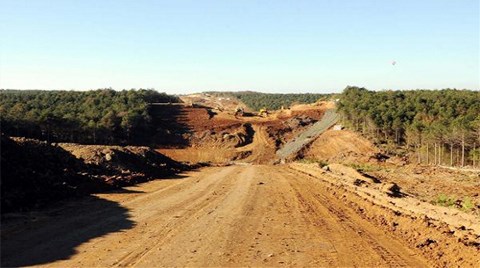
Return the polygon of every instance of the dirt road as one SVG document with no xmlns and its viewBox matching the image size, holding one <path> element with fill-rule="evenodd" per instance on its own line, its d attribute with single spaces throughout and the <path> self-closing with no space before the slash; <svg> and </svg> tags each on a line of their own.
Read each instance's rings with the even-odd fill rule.
<svg viewBox="0 0 480 268">
<path fill-rule="evenodd" d="M 425 260 L 397 239 L 379 230 L 340 202 L 326 197 L 326 189 L 321 181 L 294 171 L 285 166 L 244 165 L 246 166 L 213 167 L 190 172 L 169 180 L 159 180 L 139 185 L 117 193 L 101 194 L 75 202 L 67 202 L 59 208 L 40 213 L 18 216 L 14 219 L 4 220 L 2 228 L 2 266 L 44 265 L 51 266 L 270 266 L 426 266 Z"/>
</svg>

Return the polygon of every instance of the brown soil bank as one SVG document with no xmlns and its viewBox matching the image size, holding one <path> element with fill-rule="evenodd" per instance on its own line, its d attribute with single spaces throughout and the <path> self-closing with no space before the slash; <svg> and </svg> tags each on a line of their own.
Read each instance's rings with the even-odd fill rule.
<svg viewBox="0 0 480 268">
<path fill-rule="evenodd" d="M 130 184 L 146 181 L 150 179 L 168 176 L 184 170 L 188 167 L 171 159 L 155 151 L 148 147 L 130 146 L 111 146 L 71 144 L 63 143 L 58 146 L 70 153 L 78 159 L 82 160 L 87 165 L 94 166 L 99 171 L 97 175 L 104 179 L 107 183 L 119 186 L 132 185 Z"/>
<path fill-rule="evenodd" d="M 294 138 L 297 134 L 321 119 L 329 103 L 316 103 L 318 104 L 295 106 L 289 109 L 270 112 L 266 117 L 258 116 L 253 114 L 244 116 L 235 116 L 233 111 L 213 109 L 202 107 L 181 107 L 181 117 L 177 118 L 179 124 L 184 126 L 189 130 L 181 135 L 187 142 L 188 146 L 179 146 L 173 143 L 168 146 L 157 144 L 159 152 L 179 161 L 185 161 L 193 163 L 208 162 L 220 164 L 235 161 L 253 163 L 273 163 L 275 159 L 275 151 L 283 144 Z M 166 106 L 157 108 L 167 111 L 172 107 Z"/>
<path fill-rule="evenodd" d="M 387 163 L 381 164 L 375 164 L 371 163 L 367 165 L 359 166 L 365 169 L 365 173 L 386 182 L 393 182 L 397 184 L 407 193 L 423 201 L 442 206 L 457 208 L 458 210 L 467 212 L 478 216 L 480 221 L 480 171 L 472 172 L 460 170 L 452 170 L 440 167 L 416 165 L 411 164 L 402 166 Z"/>
<path fill-rule="evenodd" d="M 187 167 L 169 158 L 146 147 L 94 146 L 70 144 L 53 145 L 36 140 L 19 138 L 12 139 L 2 135 L 1 140 L 1 197 L 2 213 L 30 209 L 42 206 L 64 198 L 84 195 L 116 188 L 122 186 L 174 174 Z"/>
<path fill-rule="evenodd" d="M 317 138 L 317 139 L 301 152 L 301 153 L 305 159 L 312 159 L 330 162 L 342 162 L 349 159 L 356 159 L 368 160 L 369 157 L 379 151 L 371 142 L 356 133 L 346 130 L 328 130 Z"/>
<path fill-rule="evenodd" d="M 303 174 L 308 175 L 315 182 L 324 186 L 330 200 L 334 200 L 339 203 L 343 203 L 354 209 L 358 215 L 374 224 L 379 232 L 383 231 L 399 238 L 430 260 L 432 265 L 436 267 L 477 267 L 480 262 L 480 223 L 476 216 L 450 208 L 440 208 L 409 195 L 392 195 L 391 191 L 386 191 L 391 184 L 387 182 L 375 181 L 356 172 L 348 172 L 347 167 L 337 164 L 330 164 L 328 169 L 322 169 L 313 164 L 292 164 L 291 168 L 300 175 Z M 414 266 L 422 266 L 418 264 Z"/>
<path fill-rule="evenodd" d="M 396 183 L 407 194 L 423 201 L 442 206 L 455 207 L 459 210 L 474 214 L 480 215 L 480 175 L 480 171 L 453 170 L 436 166 L 419 165 L 410 163 L 408 158 L 390 157 L 385 155 L 368 140 L 357 133 L 347 130 L 328 130 L 300 152 L 299 156 L 304 162 L 342 163 L 357 170 L 365 175 L 383 182 Z"/>
</svg>

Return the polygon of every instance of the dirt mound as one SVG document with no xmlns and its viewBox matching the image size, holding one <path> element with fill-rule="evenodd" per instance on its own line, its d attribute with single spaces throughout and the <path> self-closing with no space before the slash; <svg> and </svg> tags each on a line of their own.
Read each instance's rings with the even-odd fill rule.
<svg viewBox="0 0 480 268">
<path fill-rule="evenodd" d="M 73 144 L 66 144 L 54 145 L 37 140 L 21 138 L 11 138 L 1 135 L 1 195 L 2 213 L 29 209 L 41 206 L 64 198 L 85 195 L 152 179 L 172 175 L 188 167 L 175 161 L 147 147 L 94 146 Z"/>
<path fill-rule="evenodd" d="M 374 223 L 382 230 L 393 233 L 398 236 L 432 260 L 440 267 L 458 266 L 463 267 L 475 267 L 478 262 L 480 245 L 480 224 L 477 216 L 466 213 L 450 208 L 438 207 L 432 204 L 420 200 L 413 196 L 405 195 L 400 192 L 401 188 L 396 183 L 384 183 L 373 185 L 358 185 L 350 177 L 329 172 L 325 172 L 316 165 L 295 163 L 289 166 L 295 170 L 309 175 L 331 185 L 326 192 L 332 195 L 331 199 L 343 202 L 354 208 L 363 217 Z"/>
<path fill-rule="evenodd" d="M 222 129 L 217 129 L 204 130 L 204 131 L 195 133 L 190 139 L 193 146 L 201 146 L 206 145 L 216 147 L 231 147 L 235 148 L 239 147 L 244 146 L 252 142 L 254 134 L 254 131 L 251 125 L 247 123 L 248 124 L 236 125 Z"/>
<path fill-rule="evenodd" d="M 379 151 L 370 141 L 353 132 L 346 130 L 327 130 L 324 134 L 320 135 L 317 139 L 301 152 L 301 155 L 306 159 L 312 159 L 333 162 L 342 162 L 355 159 L 363 159 L 367 161 L 373 155 Z"/>
<path fill-rule="evenodd" d="M 465 211 L 480 216 L 480 180 L 479 182 L 480 174 L 477 172 L 466 172 L 459 170 L 453 170 L 432 166 L 411 165 L 399 166 L 390 164 L 368 165 L 364 164 L 365 167 L 371 170 L 367 173 L 381 179 L 382 181 L 396 183 L 406 192 L 420 200 L 441 206 L 456 208 L 461 211 Z"/>
<path fill-rule="evenodd" d="M 344 164 L 332 163 L 334 164 L 329 164 L 325 169 L 332 172 L 332 173 L 349 178 L 354 182 L 360 180 L 370 183 L 379 183 L 380 181 L 371 176 L 366 176 L 366 174 L 362 173 L 355 169 L 354 168 L 343 165 Z"/>
<path fill-rule="evenodd" d="M 85 145 L 63 143 L 58 145 L 69 152 L 78 159 L 82 160 L 87 165 L 95 166 L 97 171 L 93 176 L 98 176 L 104 179 L 107 183 L 121 186 L 148 180 L 149 178 L 161 177 L 177 173 L 185 169 L 186 166 L 171 159 L 159 153 L 148 147 L 126 146 L 117 146 Z"/>
<path fill-rule="evenodd" d="M 252 153 L 244 149 L 254 141 L 254 137 L 256 137 L 256 133 L 252 125 L 246 123 L 244 124 L 235 124 L 225 128 L 218 127 L 193 133 L 190 137 L 191 146 L 186 148 L 176 149 L 158 149 L 157 151 L 179 161 L 194 163 L 204 162 L 219 163 L 224 163 L 245 158 Z"/>
<path fill-rule="evenodd" d="M 62 148 L 34 140 L 30 140 L 24 139 L 15 141 L 3 135 L 1 136 L 1 197 L 2 213 L 38 207 L 50 202 L 68 197 L 84 195 L 92 192 L 104 190 L 111 188 L 111 186 L 101 180 L 94 180 L 84 173 L 89 167 Z"/>
<path fill-rule="evenodd" d="M 291 114 L 291 116 L 307 116 L 316 120 L 320 120 L 323 116 L 326 110 L 335 108 L 335 105 L 331 102 L 326 102 L 322 101 L 312 104 L 303 104 L 295 105 L 290 108 Z"/>
</svg>

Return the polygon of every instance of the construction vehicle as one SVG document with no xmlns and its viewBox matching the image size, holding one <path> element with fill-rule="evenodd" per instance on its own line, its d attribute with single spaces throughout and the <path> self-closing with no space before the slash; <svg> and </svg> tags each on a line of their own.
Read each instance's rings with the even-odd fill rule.
<svg viewBox="0 0 480 268">
<path fill-rule="evenodd" d="M 235 109 L 235 113 L 234 115 L 235 117 L 239 116 L 243 116 L 244 114 L 244 108 L 242 107 L 238 107 Z"/>
<path fill-rule="evenodd" d="M 266 108 L 262 108 L 261 110 L 260 108 L 258 115 L 262 117 L 267 117 L 268 115 L 268 110 Z"/>
</svg>

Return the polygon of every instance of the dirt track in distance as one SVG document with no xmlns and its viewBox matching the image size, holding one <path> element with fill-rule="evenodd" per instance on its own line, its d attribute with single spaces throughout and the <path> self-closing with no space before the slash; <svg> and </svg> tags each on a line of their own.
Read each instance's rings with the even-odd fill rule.
<svg viewBox="0 0 480 268">
<path fill-rule="evenodd" d="M 186 173 L 184 178 L 154 181 L 128 188 L 130 192 L 99 194 L 95 198 L 64 205 L 61 209 L 35 216 L 35 220 L 13 219 L 4 224 L 2 232 L 2 266 L 44 265 L 53 266 L 277 266 L 426 266 L 426 261 L 403 243 L 378 229 L 341 203 L 326 197 L 326 188 L 319 182 L 310 177 L 294 173 L 285 166 L 246 165 L 244 166 L 212 167 Z"/>
</svg>

